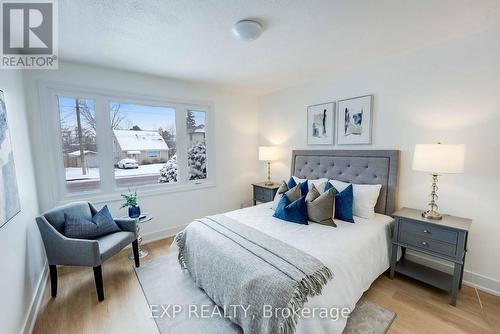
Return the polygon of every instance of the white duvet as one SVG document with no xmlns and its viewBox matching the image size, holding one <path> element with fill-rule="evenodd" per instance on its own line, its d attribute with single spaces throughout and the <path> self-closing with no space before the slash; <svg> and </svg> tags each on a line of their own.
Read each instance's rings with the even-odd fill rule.
<svg viewBox="0 0 500 334">
<path fill-rule="evenodd" d="M 355 223 L 348 223 L 336 220 L 338 228 L 312 223 L 308 225 L 303 225 L 287 222 L 273 217 L 272 202 L 256 206 L 229 212 L 225 215 L 240 222 L 253 227 L 269 235 L 285 242 L 315 257 L 324 263 L 334 274 L 334 278 L 324 287 L 322 295 L 311 298 L 305 306 L 309 308 L 335 307 L 340 308 L 348 307 L 351 311 L 362 295 L 370 286 L 376 278 L 389 268 L 390 243 L 392 218 L 378 213 L 373 220 L 354 217 Z M 300 319 L 297 328 L 297 334 L 316 333 L 342 333 L 346 323 L 347 319 L 341 317 L 337 320 L 316 318 Z"/>
</svg>

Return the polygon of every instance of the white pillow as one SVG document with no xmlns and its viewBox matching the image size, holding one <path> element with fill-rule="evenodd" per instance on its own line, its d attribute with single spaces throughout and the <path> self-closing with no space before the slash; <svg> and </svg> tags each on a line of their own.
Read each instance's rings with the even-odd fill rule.
<svg viewBox="0 0 500 334">
<path fill-rule="evenodd" d="M 365 184 L 353 184 L 353 215 L 363 218 L 371 219 L 375 217 L 375 211 L 374 211 L 378 198 L 382 185 L 380 184 L 371 185 Z M 329 182 L 340 192 L 349 186 L 350 183 L 348 183 L 336 180 L 330 180 Z"/>
<path fill-rule="evenodd" d="M 328 179 L 326 178 L 318 178 L 320 179 L 308 180 L 308 189 L 311 189 L 312 184 L 313 184 L 318 188 L 319 185 L 328 181 Z M 295 176 L 292 176 L 292 177 L 297 184 L 304 182 L 307 179 L 301 179 Z"/>
</svg>

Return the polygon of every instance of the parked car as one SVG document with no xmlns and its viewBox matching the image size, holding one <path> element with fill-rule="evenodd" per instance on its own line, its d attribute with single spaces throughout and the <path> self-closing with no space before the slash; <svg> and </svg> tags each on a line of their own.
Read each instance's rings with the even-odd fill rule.
<svg viewBox="0 0 500 334">
<path fill-rule="evenodd" d="M 135 169 L 139 168 L 139 164 L 138 163 L 135 159 L 131 159 L 127 158 L 128 159 L 123 159 L 118 162 L 117 167 L 123 169 Z"/>
</svg>

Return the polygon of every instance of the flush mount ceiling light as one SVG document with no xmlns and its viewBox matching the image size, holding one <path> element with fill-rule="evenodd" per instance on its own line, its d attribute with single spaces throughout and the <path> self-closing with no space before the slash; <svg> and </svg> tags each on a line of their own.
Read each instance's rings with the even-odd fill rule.
<svg viewBox="0 0 500 334">
<path fill-rule="evenodd" d="M 232 30 L 235 36 L 241 40 L 246 41 L 252 41 L 258 38 L 262 33 L 263 29 L 262 25 L 258 22 L 253 20 L 242 20 L 235 23 Z"/>
</svg>

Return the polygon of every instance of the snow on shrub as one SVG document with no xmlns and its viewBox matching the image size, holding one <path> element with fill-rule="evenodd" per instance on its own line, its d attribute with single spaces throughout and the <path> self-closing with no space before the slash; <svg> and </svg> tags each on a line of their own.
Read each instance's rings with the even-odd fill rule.
<svg viewBox="0 0 500 334">
<path fill-rule="evenodd" d="M 188 171 L 189 175 L 189 180 L 202 179 L 206 179 L 206 148 L 205 143 L 199 142 L 190 147 L 188 151 L 188 164 L 189 169 Z"/>
<path fill-rule="evenodd" d="M 166 163 L 162 168 L 160 171 L 160 174 L 159 183 L 166 183 L 177 182 L 178 171 L 177 166 L 177 156 L 173 155 Z"/>
<path fill-rule="evenodd" d="M 188 149 L 188 174 L 189 180 L 204 179 L 206 178 L 206 147 L 205 143 L 196 143 Z M 159 183 L 166 183 L 177 182 L 178 174 L 177 156 L 173 155 L 160 170 L 160 174 Z"/>
</svg>

